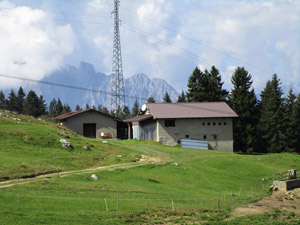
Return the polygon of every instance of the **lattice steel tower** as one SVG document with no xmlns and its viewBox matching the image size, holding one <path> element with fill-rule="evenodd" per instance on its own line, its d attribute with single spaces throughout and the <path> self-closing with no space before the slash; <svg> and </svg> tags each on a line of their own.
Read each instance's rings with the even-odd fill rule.
<svg viewBox="0 0 300 225">
<path fill-rule="evenodd" d="M 122 58 L 121 53 L 120 32 L 119 27 L 120 23 L 119 16 L 119 8 L 120 0 L 114 0 L 114 11 L 112 12 L 114 15 L 114 33 L 113 54 L 113 60 L 112 71 L 113 73 L 111 81 L 111 103 L 110 107 L 111 111 L 115 112 L 119 109 L 117 108 L 123 109 L 125 105 L 124 83 L 123 79 Z"/>
</svg>

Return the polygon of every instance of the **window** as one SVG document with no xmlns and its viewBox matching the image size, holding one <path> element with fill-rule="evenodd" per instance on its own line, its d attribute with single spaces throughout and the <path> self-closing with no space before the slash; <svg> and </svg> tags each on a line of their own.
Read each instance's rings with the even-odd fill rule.
<svg viewBox="0 0 300 225">
<path fill-rule="evenodd" d="M 210 126 L 210 122 L 208 122 L 207 125 Z"/>
<path fill-rule="evenodd" d="M 224 125 L 227 125 L 226 121 L 225 123 L 224 121 Z"/>
<path fill-rule="evenodd" d="M 202 125 L 205 126 L 205 123 L 203 121 Z"/>
<path fill-rule="evenodd" d="M 205 136 L 204 134 L 203 139 L 206 140 L 206 135 Z"/>
<path fill-rule="evenodd" d="M 189 135 L 185 135 L 186 138 L 189 138 Z"/>
<path fill-rule="evenodd" d="M 220 127 L 221 126 L 221 122 L 219 122 Z"/>
<path fill-rule="evenodd" d="M 168 119 L 170 120 L 165 120 L 165 127 L 175 127 L 175 120 L 172 120 Z"/>
<path fill-rule="evenodd" d="M 214 121 L 213 123 L 214 127 L 216 124 Z"/>
</svg>

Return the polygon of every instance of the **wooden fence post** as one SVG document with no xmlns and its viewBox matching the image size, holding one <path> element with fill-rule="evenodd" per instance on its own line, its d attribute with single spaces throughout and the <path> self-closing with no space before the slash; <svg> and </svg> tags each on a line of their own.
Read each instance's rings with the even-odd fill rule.
<svg viewBox="0 0 300 225">
<path fill-rule="evenodd" d="M 109 210 L 108 209 L 107 200 L 105 199 L 104 198 L 105 202 L 106 209 L 107 213 Z"/>
<path fill-rule="evenodd" d="M 119 196 L 117 196 L 117 214 L 116 218 L 118 219 L 119 213 Z"/>
</svg>

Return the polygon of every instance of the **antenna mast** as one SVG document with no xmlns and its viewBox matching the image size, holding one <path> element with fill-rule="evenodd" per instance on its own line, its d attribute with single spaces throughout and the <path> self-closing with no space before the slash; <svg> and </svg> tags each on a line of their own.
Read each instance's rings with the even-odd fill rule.
<svg viewBox="0 0 300 225">
<path fill-rule="evenodd" d="M 114 11 L 111 13 L 114 14 L 114 32 L 113 53 L 113 60 L 112 71 L 113 73 L 111 81 L 111 102 L 110 107 L 111 111 L 116 113 L 119 109 L 123 109 L 125 105 L 124 83 L 123 79 L 122 58 L 121 53 L 120 32 L 119 27 L 120 23 L 119 14 L 119 8 L 120 0 L 114 0 Z"/>
</svg>

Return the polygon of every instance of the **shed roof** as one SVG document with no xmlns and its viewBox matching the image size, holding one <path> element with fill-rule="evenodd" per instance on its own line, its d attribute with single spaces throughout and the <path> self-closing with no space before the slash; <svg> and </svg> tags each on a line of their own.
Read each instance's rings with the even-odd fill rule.
<svg viewBox="0 0 300 225">
<path fill-rule="evenodd" d="M 56 117 L 56 119 L 61 120 L 69 118 L 85 112 L 92 112 L 92 111 L 108 116 L 116 119 L 119 119 L 115 117 L 105 113 L 100 112 L 96 110 L 90 109 L 86 109 L 84 110 L 80 110 L 67 113 Z"/>
<path fill-rule="evenodd" d="M 196 103 L 146 103 L 147 108 L 154 119 L 160 119 L 191 118 L 213 118 L 228 117 L 230 118 L 239 116 L 224 102 L 198 102 Z"/>
<path fill-rule="evenodd" d="M 132 118 L 125 120 L 123 121 L 127 123 L 136 122 L 140 122 L 154 117 L 150 114 L 144 114 L 142 115 L 138 115 Z"/>
</svg>

